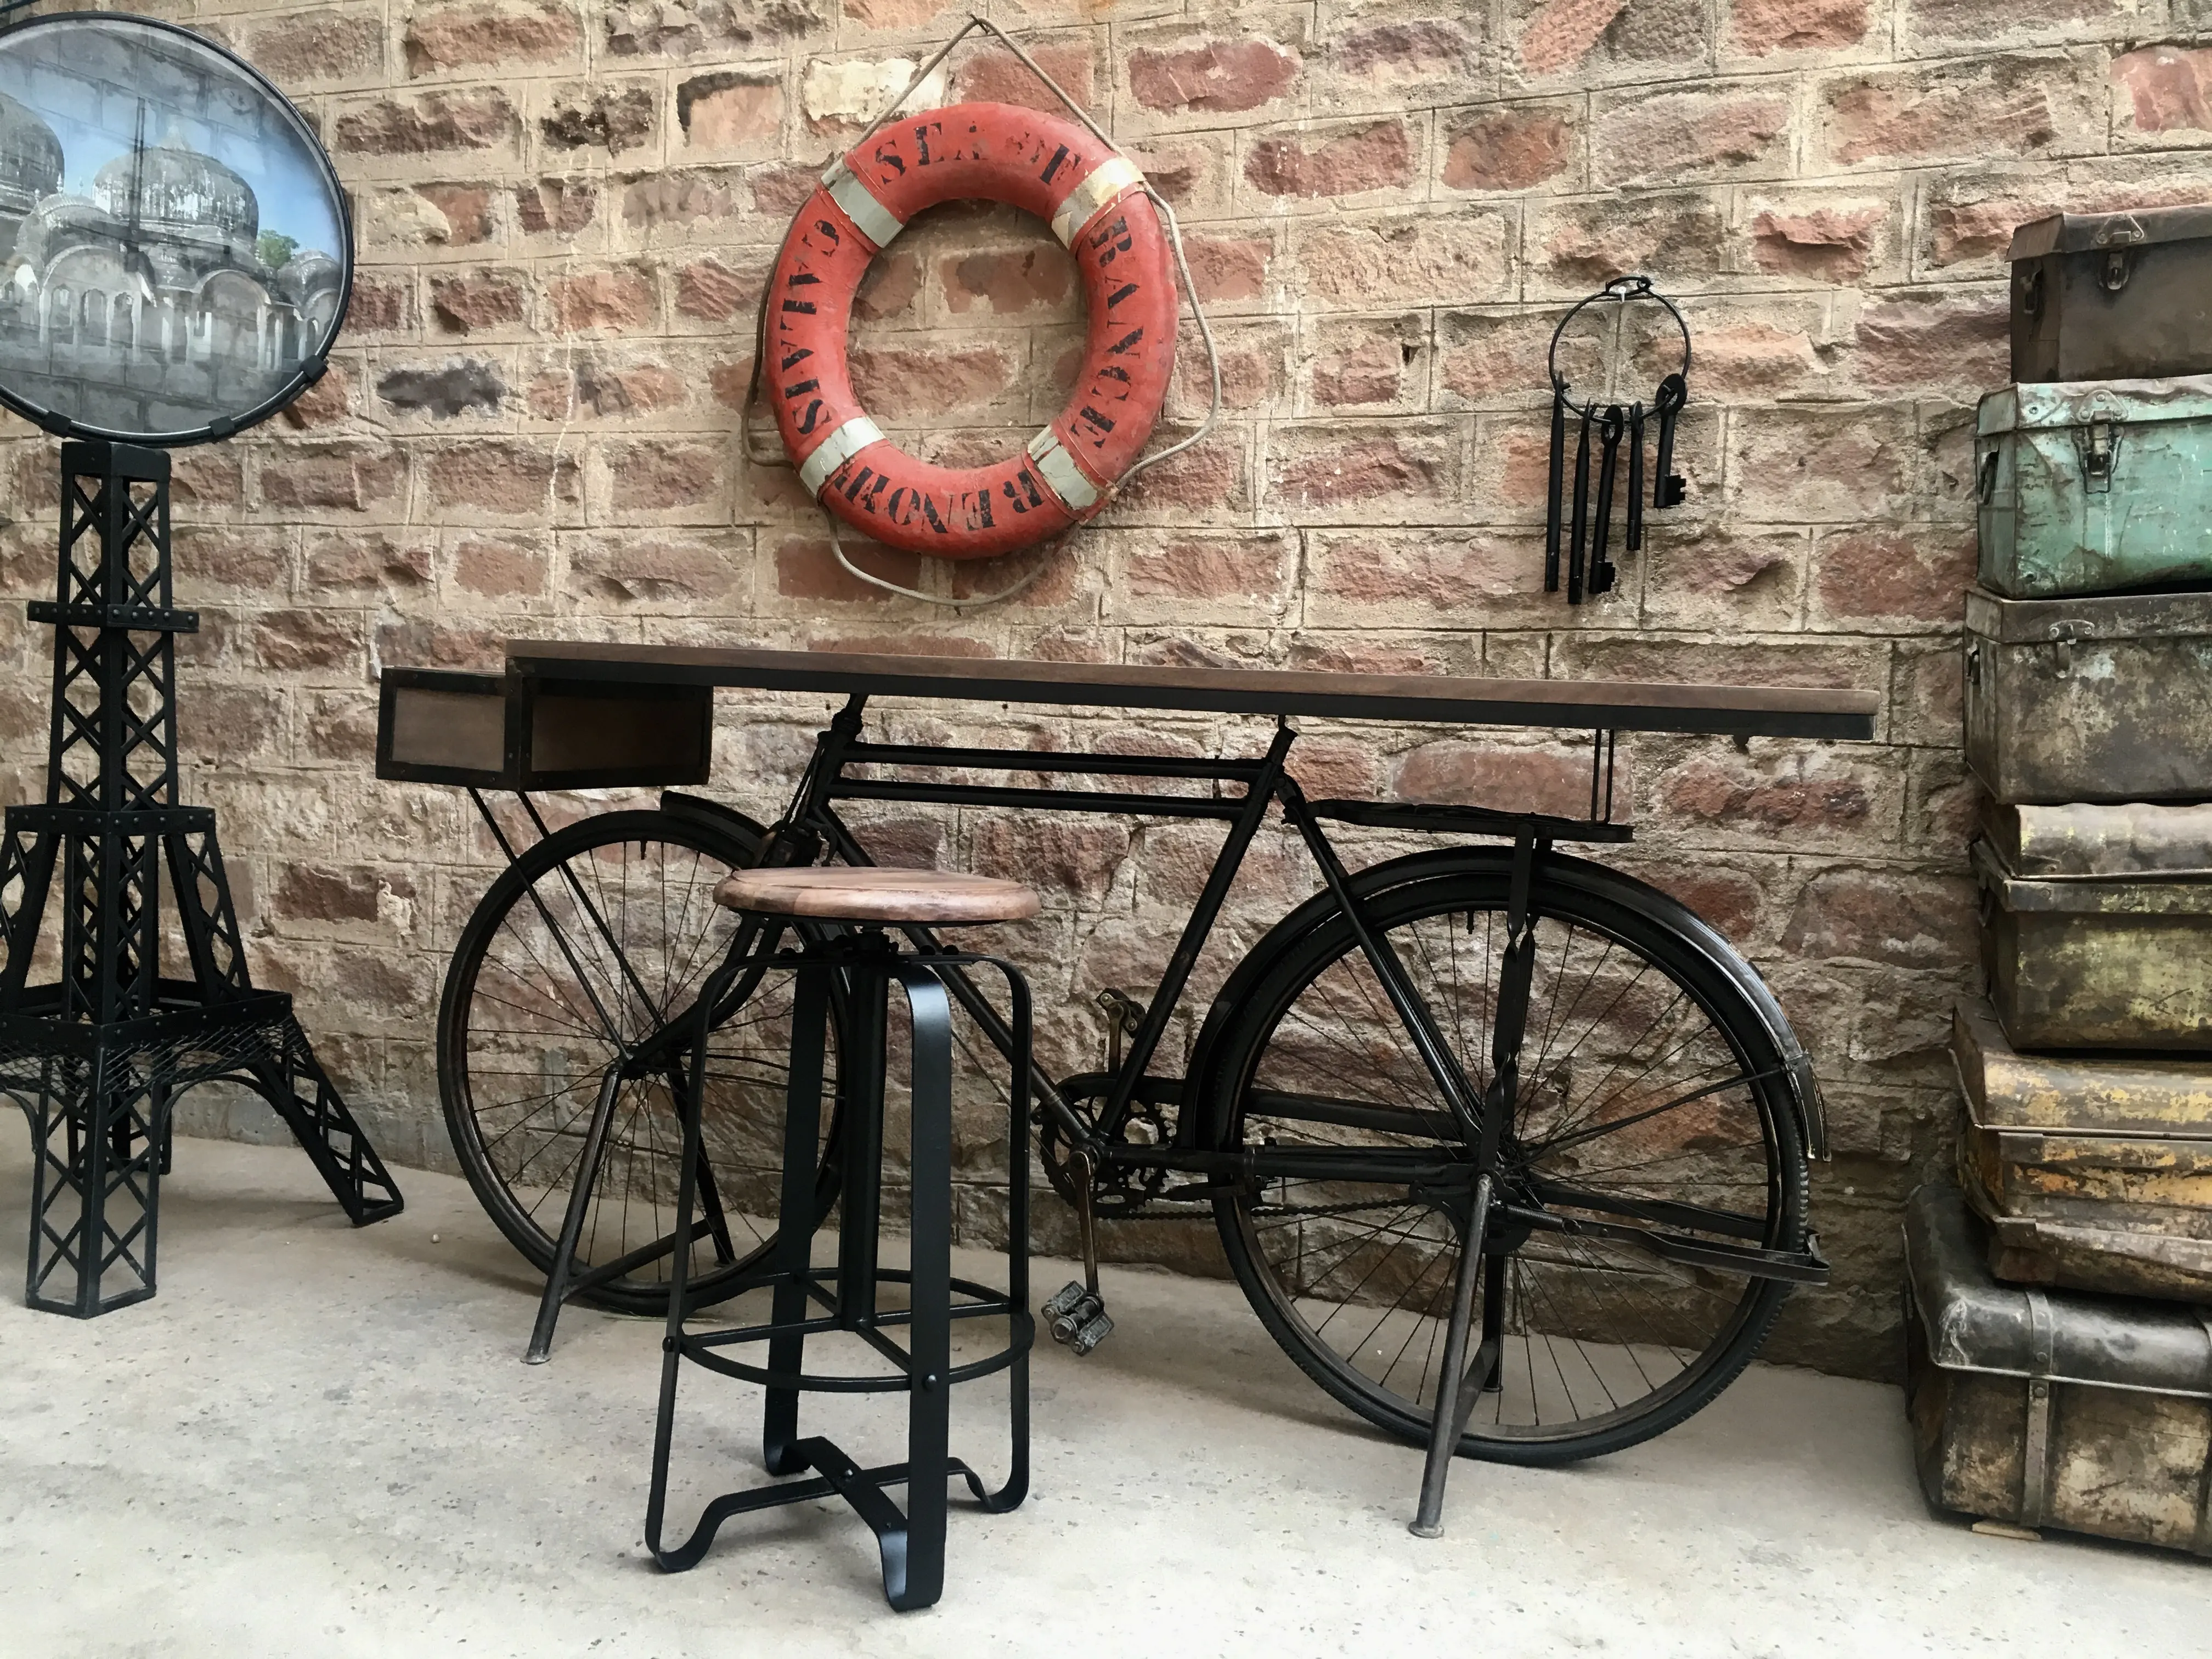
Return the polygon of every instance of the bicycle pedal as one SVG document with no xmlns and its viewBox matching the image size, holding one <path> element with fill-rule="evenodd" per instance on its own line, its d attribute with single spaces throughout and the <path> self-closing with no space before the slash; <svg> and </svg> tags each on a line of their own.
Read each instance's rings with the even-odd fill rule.
<svg viewBox="0 0 2212 1659">
<path fill-rule="evenodd" d="M 1070 1281 L 1042 1304 L 1042 1314 L 1048 1322 L 1056 1320 L 1072 1310 L 1089 1291 L 1082 1281 Z"/>
<path fill-rule="evenodd" d="M 1072 1345 L 1079 1334 L 1104 1314 L 1103 1299 L 1086 1291 L 1073 1306 L 1053 1319 L 1050 1327 L 1054 1340 L 1063 1345 Z"/>
<path fill-rule="evenodd" d="M 1080 1358 L 1094 1351 L 1115 1329 L 1115 1322 L 1102 1310 L 1079 1329 L 1068 1341 L 1067 1345 L 1073 1353 Z"/>
</svg>

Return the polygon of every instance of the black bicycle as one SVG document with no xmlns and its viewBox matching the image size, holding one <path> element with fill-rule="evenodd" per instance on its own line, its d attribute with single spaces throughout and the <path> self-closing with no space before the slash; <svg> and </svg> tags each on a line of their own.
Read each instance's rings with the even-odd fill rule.
<svg viewBox="0 0 2212 1659">
<path fill-rule="evenodd" d="M 665 1310 L 680 1138 L 674 1106 L 682 1031 L 738 927 L 710 895 L 729 870 L 763 862 L 874 861 L 841 802 L 901 801 L 1218 820 L 1228 833 L 1152 998 L 1114 1009 L 1115 1054 L 1102 1072 L 1031 1081 L 1042 1168 L 1083 1223 L 1210 1211 L 1236 1279 L 1277 1342 L 1329 1395 L 1390 1433 L 1486 1459 L 1551 1465 L 1613 1451 L 1662 1432 L 1711 1401 L 1751 1360 L 1792 1285 L 1826 1279 L 1807 1215 L 1806 1163 L 1822 1132 L 1809 1063 L 1760 977 L 1714 929 L 1662 891 L 1559 848 L 1627 841 L 1629 827 L 1609 821 L 1612 746 L 1597 740 L 1588 818 L 1306 797 L 1287 767 L 1296 733 L 1282 723 L 1265 755 L 1230 761 L 866 743 L 858 694 L 823 731 L 787 815 L 771 830 L 711 801 L 670 791 L 659 809 L 590 817 L 517 853 L 465 929 L 447 981 L 438 1030 L 441 1080 L 453 1140 L 471 1183 L 507 1237 L 552 1279 L 541 1336 L 566 1295 L 638 1311 Z M 785 1097 L 786 994 L 750 975 L 719 1010 L 708 1061 L 702 1220 L 684 1242 L 693 1298 L 702 1306 L 760 1261 L 768 1244 Z M 1212 1000 L 1177 1076 L 1156 1067 L 1172 1017 L 1255 832 L 1278 810 L 1315 860 L 1321 887 L 1255 945 Z M 1325 824 L 1493 838 L 1347 869 Z M 1209 793 L 1091 789 L 967 780 L 986 773 L 1161 780 Z M 953 984 L 982 1039 L 1006 1047 L 1006 1023 L 978 988 Z M 835 1205 L 836 1083 L 824 1083 L 822 1208 Z"/>
</svg>

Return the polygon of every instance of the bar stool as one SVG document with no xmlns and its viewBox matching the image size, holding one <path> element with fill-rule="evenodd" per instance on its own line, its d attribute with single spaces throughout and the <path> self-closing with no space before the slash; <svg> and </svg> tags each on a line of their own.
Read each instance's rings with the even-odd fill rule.
<svg viewBox="0 0 2212 1659">
<path fill-rule="evenodd" d="M 702 1332 L 685 1330 L 687 1249 L 675 1250 L 645 1537 L 657 1564 L 672 1572 L 696 1565 L 722 1522 L 737 1514 L 839 1494 L 878 1537 L 886 1598 L 901 1612 L 933 1605 L 942 1593 L 948 1480 L 960 1475 L 988 1512 L 1008 1511 L 1025 1498 L 1028 1479 L 1028 1357 L 1035 1327 L 1028 1310 L 1027 1102 L 1030 1058 L 1030 995 L 1019 971 L 1002 959 L 959 951 L 903 950 L 883 930 L 902 924 L 957 925 L 1026 919 L 1038 912 L 1036 894 L 1018 883 L 955 873 L 875 868 L 776 868 L 738 872 L 718 886 L 716 902 L 744 918 L 726 959 L 701 990 L 683 1105 L 684 1140 L 674 1237 L 691 1238 L 702 1146 L 707 1042 L 716 1015 L 740 975 L 788 968 L 797 975 L 777 1232 L 769 1266 L 716 1298 L 772 1286 L 769 1322 Z M 1010 988 L 1015 1044 L 1010 1090 L 1008 1286 L 1003 1292 L 951 1277 L 951 1006 L 941 969 L 987 964 L 1003 973 Z M 686 1360 L 765 1387 L 764 1464 L 775 1476 L 816 1471 L 816 1479 L 764 1486 L 713 1498 L 686 1542 L 665 1547 L 661 1537 L 679 1365 Z M 912 1012 L 910 1267 L 903 1272 L 878 1266 L 887 1000 L 895 981 Z M 808 1392 L 906 1392 L 908 1446 L 905 1462 L 866 1469 L 827 1437 L 799 1436 L 799 1395 Z M 1009 1370 L 1012 1474 L 995 1493 L 947 1448 L 951 1385 Z M 818 1221 L 817 1159 L 825 1040 L 833 994 L 842 1000 L 839 1084 L 843 1117 L 838 1252 L 835 1267 L 814 1267 L 811 1248 Z M 816 1374 L 802 1369 L 806 1337 L 837 1332 L 856 1334 L 894 1367 L 896 1375 Z M 1003 1316 L 1009 1339 L 1000 1352 L 954 1366 L 950 1351 L 952 1320 Z M 847 927 L 791 951 L 775 948 L 788 918 L 843 923 Z M 878 1285 L 908 1285 L 910 1309 L 878 1309 Z M 765 1342 L 765 1366 L 738 1362 L 727 1349 Z M 903 1513 L 885 1489 L 907 1486 Z M 905 1324 L 903 1348 L 884 1331 Z"/>
</svg>

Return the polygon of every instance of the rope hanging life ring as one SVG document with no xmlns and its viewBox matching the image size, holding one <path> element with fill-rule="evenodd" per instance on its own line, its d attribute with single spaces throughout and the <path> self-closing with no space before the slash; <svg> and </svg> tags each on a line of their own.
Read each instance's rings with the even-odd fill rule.
<svg viewBox="0 0 2212 1659">
<path fill-rule="evenodd" d="M 980 101 L 938 109 L 888 125 L 831 166 L 792 224 L 769 280 L 762 374 L 785 450 L 809 494 L 853 529 L 890 546 L 946 558 L 982 558 L 1049 541 L 1103 507 L 1113 485 L 1139 458 L 1160 415 L 1172 372 L 1178 305 L 1171 255 L 1141 173 L 1079 125 L 1027 108 Z M 851 303 L 870 264 L 916 214 L 943 201 L 988 198 L 1036 213 L 1076 257 L 1089 312 L 1084 362 L 1067 405 L 1015 456 L 988 466 L 956 470 L 917 460 L 890 443 L 863 410 L 851 386 L 848 352 Z"/>
</svg>

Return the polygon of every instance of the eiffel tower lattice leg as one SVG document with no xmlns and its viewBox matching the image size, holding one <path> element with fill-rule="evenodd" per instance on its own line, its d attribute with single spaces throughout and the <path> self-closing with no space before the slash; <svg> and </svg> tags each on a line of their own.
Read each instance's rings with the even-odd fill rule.
<svg viewBox="0 0 2212 1659">
<path fill-rule="evenodd" d="M 288 1000 L 280 1032 L 273 1033 L 268 1057 L 250 1062 L 241 1076 L 283 1120 L 355 1224 L 365 1224 L 398 1213 L 404 1206 L 395 1184 L 319 1061 Z M 211 1000 L 254 997 L 210 811 L 166 837 L 167 856 L 182 927 L 198 984 Z"/>
</svg>

